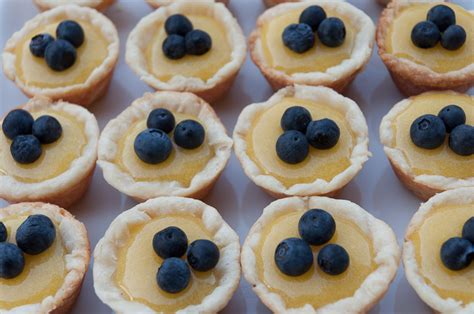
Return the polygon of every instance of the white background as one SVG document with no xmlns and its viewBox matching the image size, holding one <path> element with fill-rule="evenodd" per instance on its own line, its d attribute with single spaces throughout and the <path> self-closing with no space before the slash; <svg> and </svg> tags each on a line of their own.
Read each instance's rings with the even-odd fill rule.
<svg viewBox="0 0 474 314">
<path fill-rule="evenodd" d="M 403 98 L 394 85 L 385 67 L 375 51 L 365 71 L 361 73 L 345 94 L 358 103 L 366 117 L 370 132 L 370 151 L 374 154 L 360 173 L 339 196 L 357 203 L 377 217 L 389 223 L 397 234 L 400 243 L 409 220 L 421 202 L 402 186 L 393 173 L 379 143 L 378 132 L 379 122 L 392 106 Z M 120 59 L 107 95 L 89 109 L 97 116 L 101 128 L 133 101 L 152 89 L 138 79 L 124 62 L 124 51 L 127 35 L 140 19 L 153 10 L 142 0 L 120 0 L 105 12 L 118 29 L 120 36 Z M 204 201 L 218 209 L 224 218 L 238 233 L 243 241 L 249 229 L 259 216 L 261 212 L 273 199 L 258 188 L 245 176 L 237 159 L 233 154 L 227 167 L 211 193 Z M 90 189 L 83 199 L 69 209 L 87 227 L 92 249 L 102 236 L 113 219 L 123 211 L 133 207 L 136 203 L 107 184 L 103 178 L 101 170 L 97 167 Z M 251 103 L 264 101 L 273 93 L 268 84 L 248 57 L 234 85 L 226 97 L 214 106 L 230 135 L 241 109 Z M 430 313 L 429 308 L 423 304 L 406 280 L 401 266 L 399 273 L 384 298 L 372 309 L 371 313 Z M 19 30 L 24 23 L 39 12 L 30 0 L 0 0 L 0 43 L 2 47 L 13 32 Z M 266 313 L 270 311 L 259 301 L 243 278 L 239 288 L 223 313 Z M 264 7 L 260 0 L 231 0 L 230 9 L 239 21 L 246 35 L 253 29 L 257 16 L 263 12 Z M 91 264 L 79 299 L 73 313 L 111 313 L 110 309 L 101 302 L 94 293 Z M 27 98 L 4 75 L 0 75 L 0 116 L 17 106 L 26 102 Z M 352 3 L 367 13 L 376 24 L 382 8 L 372 0 L 351 0 Z M 474 0 L 455 1 L 472 10 L 474 6 Z M 0 200 L 0 206 L 6 206 L 5 202 Z"/>
</svg>

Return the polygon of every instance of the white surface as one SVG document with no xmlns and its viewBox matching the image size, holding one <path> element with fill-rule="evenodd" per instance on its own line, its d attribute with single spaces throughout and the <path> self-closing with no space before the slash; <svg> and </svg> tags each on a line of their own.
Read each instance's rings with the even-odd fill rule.
<svg viewBox="0 0 474 314">
<path fill-rule="evenodd" d="M 346 188 L 339 197 L 355 202 L 392 226 L 401 242 L 408 222 L 421 202 L 402 186 L 392 172 L 378 139 L 378 129 L 381 119 L 395 103 L 403 98 L 394 85 L 385 67 L 375 51 L 365 71 L 359 75 L 346 94 L 359 104 L 366 117 L 370 131 L 370 149 L 373 155 L 359 175 Z M 137 78 L 124 62 L 124 49 L 127 35 L 137 22 L 152 10 L 141 0 L 120 0 L 105 13 L 119 29 L 121 53 L 119 62 L 108 94 L 90 109 L 98 119 L 101 128 L 124 109 L 135 99 L 151 89 Z M 274 200 L 258 188 L 245 176 L 237 159 L 233 155 L 226 169 L 205 202 L 217 208 L 226 220 L 239 234 L 242 242 L 251 226 L 259 216 L 263 208 Z M 101 171 L 97 167 L 90 190 L 80 202 L 69 209 L 88 228 L 92 249 L 102 236 L 110 223 L 119 213 L 134 206 L 135 202 L 108 185 L 103 178 Z M 227 97 L 213 106 L 230 133 L 241 109 L 250 103 L 264 101 L 272 94 L 270 87 L 248 57 L 246 62 Z M 406 280 L 401 266 L 397 276 L 385 297 L 372 309 L 371 313 L 430 313 L 428 307 L 423 304 Z M 9 36 L 38 12 L 31 0 L 0 0 L 0 43 L 3 47 Z M 242 277 L 241 285 L 223 313 L 269 313 Z M 253 28 L 257 17 L 265 8 L 260 0 L 232 0 L 230 9 L 237 17 L 247 36 Z M 99 300 L 93 290 L 91 267 L 88 273 L 79 299 L 73 313 L 111 313 L 110 309 Z M 13 83 L 0 74 L 0 116 L 28 100 Z M 371 16 L 376 22 L 382 8 L 373 0 L 352 0 L 351 2 Z M 457 1 L 465 7 L 474 8 L 472 0 Z M 7 204 L 0 200 L 1 207 Z"/>
</svg>

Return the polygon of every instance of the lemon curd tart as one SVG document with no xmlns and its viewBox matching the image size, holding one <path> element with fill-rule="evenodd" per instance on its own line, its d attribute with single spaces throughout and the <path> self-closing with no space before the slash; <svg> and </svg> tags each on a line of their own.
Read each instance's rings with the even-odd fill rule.
<svg viewBox="0 0 474 314">
<path fill-rule="evenodd" d="M 61 5 L 74 4 L 81 6 L 85 6 L 90 7 L 99 11 L 103 11 L 113 4 L 116 0 L 32 0 L 37 5 L 39 9 L 43 11 L 48 10 Z"/>
</svg>

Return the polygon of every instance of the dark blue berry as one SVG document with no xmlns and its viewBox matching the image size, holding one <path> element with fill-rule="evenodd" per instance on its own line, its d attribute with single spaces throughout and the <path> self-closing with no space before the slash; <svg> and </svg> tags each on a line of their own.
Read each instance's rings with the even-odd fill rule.
<svg viewBox="0 0 474 314">
<path fill-rule="evenodd" d="M 309 50 L 314 46 L 315 42 L 315 36 L 310 26 L 306 24 L 301 23 L 299 24 L 291 24 L 285 28 L 282 34 L 282 38 L 284 45 L 294 52 L 299 53 L 303 53 Z"/>
<path fill-rule="evenodd" d="M 19 163 L 24 164 L 29 164 L 35 162 L 40 157 L 42 153 L 42 149 L 40 141 L 36 137 L 32 135 L 20 135 L 15 137 L 10 147 L 11 154 L 14 160 Z"/>
<path fill-rule="evenodd" d="M 137 155 L 143 162 L 151 164 L 157 164 L 167 160 L 170 155 L 172 151 L 172 143 L 170 139 L 167 134 L 160 130 L 156 129 L 146 129 L 137 135 L 134 142 L 134 150 Z"/>
<path fill-rule="evenodd" d="M 437 25 L 439 31 L 443 32 L 450 26 L 456 24 L 456 19 L 455 12 L 449 7 L 445 5 L 436 5 L 429 10 L 427 16 L 427 20 Z"/>
<path fill-rule="evenodd" d="M 175 60 L 183 58 L 186 54 L 185 40 L 183 36 L 172 34 L 167 37 L 163 42 L 162 46 L 162 50 L 165 56 L 168 58 Z"/>
<path fill-rule="evenodd" d="M 448 132 L 449 133 L 457 126 L 465 123 L 466 121 L 466 116 L 464 110 L 460 107 L 456 105 L 452 104 L 445 107 L 438 113 L 438 115 L 443 121 L 445 125 L 447 133 Z"/>
<path fill-rule="evenodd" d="M 457 154 L 463 156 L 469 156 L 474 154 L 474 127 L 466 124 L 462 124 L 453 129 L 449 137 L 449 147 Z"/>
<path fill-rule="evenodd" d="M 58 39 L 47 46 L 45 53 L 45 60 L 47 64 L 52 70 L 57 71 L 63 71 L 71 67 L 75 63 L 77 56 L 76 50 L 74 46 L 69 42 L 65 40 Z"/>
<path fill-rule="evenodd" d="M 474 246 L 474 216 L 473 216 L 465 222 L 464 227 L 463 225 L 462 236 L 463 238 L 469 240 Z"/>
<path fill-rule="evenodd" d="M 164 291 L 170 293 L 178 293 L 185 289 L 189 284 L 191 276 L 191 272 L 186 262 L 179 258 L 172 257 L 164 260 L 157 273 L 157 282 L 160 288 Z"/>
<path fill-rule="evenodd" d="M 66 20 L 61 22 L 58 26 L 56 30 L 56 35 L 57 39 L 62 39 L 67 41 L 71 43 L 74 47 L 78 48 L 83 44 L 84 40 L 84 32 L 81 26 L 76 22 L 72 20 Z"/>
<path fill-rule="evenodd" d="M 312 245 L 321 245 L 326 243 L 331 240 L 334 234 L 336 229 L 336 225 L 335 221 L 331 215 L 327 212 L 321 209 L 310 209 L 309 211 L 305 212 L 302 216 L 299 221 L 298 228 L 299 233 L 302 239 Z"/>
<path fill-rule="evenodd" d="M 168 35 L 176 34 L 184 37 L 186 34 L 193 30 L 193 26 L 190 20 L 185 16 L 181 14 L 174 14 L 167 18 L 165 22 L 165 30 Z"/>
<path fill-rule="evenodd" d="M 307 7 L 301 14 L 299 18 L 299 23 L 303 23 L 309 25 L 314 33 L 317 31 L 318 27 L 323 20 L 326 19 L 326 14 L 323 8 L 317 5 L 314 5 Z"/>
<path fill-rule="evenodd" d="M 21 274 L 23 270 L 25 265 L 25 261 L 23 253 L 16 245 L 9 243 L 3 242 L 5 243 L 0 243 L 0 278 L 7 279 L 11 279 L 16 277 Z"/>
<path fill-rule="evenodd" d="M 44 115 L 36 119 L 33 125 L 32 132 L 35 137 L 37 137 L 39 141 L 43 144 L 48 144 L 52 143 L 56 141 L 61 137 L 62 133 L 62 127 L 58 120 L 53 117 L 48 115 Z"/>
<path fill-rule="evenodd" d="M 305 160 L 309 153 L 309 146 L 308 141 L 306 137 L 303 133 L 293 130 L 285 131 L 278 139 L 276 143 L 276 151 L 279 158 L 283 161 L 290 164 L 296 164 L 301 162 Z"/>
<path fill-rule="evenodd" d="M 3 132 L 7 138 L 12 139 L 19 135 L 26 135 L 32 133 L 32 127 L 34 119 L 28 111 L 21 109 L 16 109 L 9 112 L 3 121 L 2 128 Z"/>
<path fill-rule="evenodd" d="M 174 140 L 177 145 L 183 148 L 188 149 L 193 149 L 197 148 L 202 145 L 205 139 L 205 130 L 203 126 L 198 122 L 194 120 L 182 120 L 176 127 L 174 133 Z"/>
<path fill-rule="evenodd" d="M 411 39 L 414 45 L 420 48 L 426 49 L 434 47 L 439 41 L 441 37 L 441 34 L 438 28 L 434 23 L 427 21 L 422 21 L 415 25 L 411 33 Z"/>
<path fill-rule="evenodd" d="M 188 247 L 188 240 L 186 235 L 184 231 L 177 227 L 172 226 L 164 229 L 155 234 L 153 238 L 153 248 L 157 255 L 163 258 L 163 259 L 171 257 L 181 257 L 185 254 Z"/>
<path fill-rule="evenodd" d="M 312 251 L 310 247 L 304 240 L 297 238 L 287 238 L 278 244 L 278 246 L 276 247 L 274 259 L 277 266 L 280 271 L 285 274 L 289 276 L 298 276 L 302 275 L 308 271 L 313 264 L 313 255 Z"/>
<path fill-rule="evenodd" d="M 328 244 L 322 248 L 318 254 L 318 264 L 323 272 L 332 275 L 337 275 L 341 274 L 346 271 L 349 266 L 350 262 L 350 258 L 348 253 L 342 246 L 335 244 Z"/>
<path fill-rule="evenodd" d="M 16 241 L 19 248 L 25 253 L 31 255 L 37 255 L 47 250 L 53 243 L 56 237 L 55 227 L 50 218 L 44 215 L 38 214 L 29 216 L 20 226 L 17 230 L 16 237 Z"/>
<path fill-rule="evenodd" d="M 185 39 L 185 43 L 186 53 L 192 55 L 202 55 L 208 52 L 212 47 L 212 39 L 207 32 L 201 30 L 195 29 L 186 34 Z"/>
<path fill-rule="evenodd" d="M 174 129 L 175 125 L 175 118 L 172 112 L 169 111 L 169 110 L 162 108 L 152 110 L 150 113 L 147 120 L 147 127 L 161 130 L 166 133 L 170 133 Z"/>
<path fill-rule="evenodd" d="M 336 17 L 330 17 L 323 20 L 319 26 L 317 31 L 319 39 L 323 44 L 329 47 L 336 47 L 341 46 L 344 42 L 346 35 L 346 31 L 344 23 L 342 20 Z"/>
<path fill-rule="evenodd" d="M 189 264 L 194 270 L 202 272 L 208 271 L 214 268 L 217 264 L 219 260 L 220 255 L 219 248 L 210 240 L 201 239 L 195 241 L 190 244 L 187 254 L 187 259 Z"/>
<path fill-rule="evenodd" d="M 34 56 L 43 58 L 47 46 L 54 41 L 54 37 L 53 37 L 49 34 L 45 33 L 43 34 L 39 34 L 34 36 L 31 40 L 29 46 L 30 51 Z"/>
<path fill-rule="evenodd" d="M 419 117 L 412 123 L 410 130 L 410 135 L 413 142 L 416 146 L 427 149 L 434 149 L 440 146 L 444 143 L 446 135 L 446 128 L 442 119 L 437 116 L 431 114 L 427 114 Z"/>
<path fill-rule="evenodd" d="M 6 226 L 2 223 L 4 222 L 0 222 L 0 242 L 5 242 L 7 239 L 7 231 Z"/>
<path fill-rule="evenodd" d="M 462 26 L 458 25 L 450 25 L 445 31 L 442 35 L 441 38 L 441 46 L 446 49 L 449 50 L 456 50 L 463 46 L 465 42 L 467 37 L 466 32 Z"/>
<path fill-rule="evenodd" d="M 305 133 L 308 125 L 312 119 L 310 112 L 306 108 L 299 106 L 294 106 L 286 109 L 281 119 L 281 126 L 284 131 L 293 130 L 299 131 Z"/>
<path fill-rule="evenodd" d="M 313 121 L 309 124 L 306 132 L 306 136 L 308 140 L 309 144 L 318 149 L 330 149 L 336 145 L 340 137 L 340 130 L 337 124 L 333 120 L 325 118 L 320 120 Z"/>
<path fill-rule="evenodd" d="M 443 243 L 440 252 L 440 256 L 443 263 L 448 269 L 457 271 L 464 269 L 468 267 L 472 261 L 474 254 L 474 246 L 469 240 L 457 237 L 453 237 Z"/>
</svg>

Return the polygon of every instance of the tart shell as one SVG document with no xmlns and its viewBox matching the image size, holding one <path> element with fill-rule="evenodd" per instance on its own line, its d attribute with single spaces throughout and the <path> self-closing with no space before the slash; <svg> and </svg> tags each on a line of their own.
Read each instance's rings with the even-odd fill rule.
<svg viewBox="0 0 474 314">
<path fill-rule="evenodd" d="M 75 0 L 66 2 L 66 3 L 71 4 L 76 4 L 80 6 L 85 6 L 90 7 L 99 11 L 104 11 L 117 0 L 85 0 L 73 1 Z M 51 9 L 60 5 L 65 5 L 64 1 L 61 3 L 57 3 L 58 0 L 32 0 L 35 4 L 41 11 L 45 11 Z"/>
<path fill-rule="evenodd" d="M 162 6 L 171 4 L 174 1 L 170 0 L 145 0 L 150 6 L 154 8 L 158 8 Z M 215 0 L 222 3 L 226 5 L 228 5 L 228 4 L 230 0 Z"/>
<path fill-rule="evenodd" d="M 275 6 L 276 5 L 286 2 L 298 2 L 301 0 L 263 0 L 263 1 L 267 7 Z"/>
</svg>

